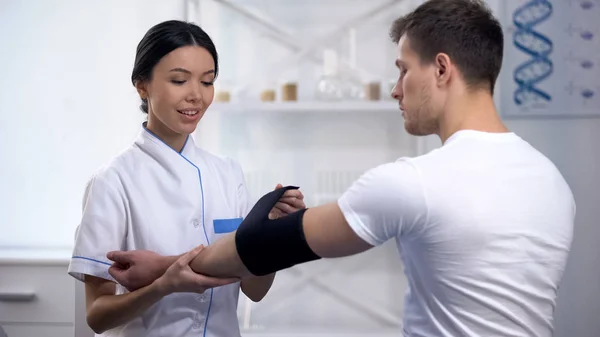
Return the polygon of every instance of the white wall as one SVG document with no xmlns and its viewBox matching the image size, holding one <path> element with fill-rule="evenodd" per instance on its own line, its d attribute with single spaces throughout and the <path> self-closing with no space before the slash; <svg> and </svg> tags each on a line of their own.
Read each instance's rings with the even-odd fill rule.
<svg viewBox="0 0 600 337">
<path fill-rule="evenodd" d="M 597 316 L 600 311 L 600 284 L 599 280 L 600 270 L 600 246 L 598 240 L 600 233 L 599 219 L 600 215 L 600 157 L 597 144 L 600 144 L 600 120 L 596 120 L 546 121 L 508 121 L 508 126 L 553 160 L 567 180 L 574 194 L 577 204 L 577 216 L 573 244 L 569 262 L 566 269 L 564 280 L 559 292 L 559 299 L 556 314 L 556 337 L 600 336 L 600 321 Z"/>
<path fill-rule="evenodd" d="M 0 82 L 0 186 L 0 247 L 70 247 L 81 212 L 81 201 L 85 184 L 91 173 L 130 143 L 137 132 L 143 117 L 137 108 L 138 101 L 130 79 L 137 44 L 149 27 L 162 20 L 184 17 L 184 1 L 136 0 L 85 1 L 73 0 L 49 1 L 44 0 L 0 1 L 0 64 L 3 70 Z"/>
</svg>

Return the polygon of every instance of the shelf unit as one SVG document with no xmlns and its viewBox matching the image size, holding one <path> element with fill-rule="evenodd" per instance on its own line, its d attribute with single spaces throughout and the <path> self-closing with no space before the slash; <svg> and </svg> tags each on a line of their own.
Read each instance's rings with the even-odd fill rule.
<svg viewBox="0 0 600 337">
<path fill-rule="evenodd" d="M 221 113 L 232 114 L 259 113 L 304 113 L 311 114 L 334 113 L 342 113 L 346 112 L 351 113 L 363 112 L 368 113 L 395 113 L 400 114 L 398 103 L 390 100 L 391 101 L 350 101 L 330 102 L 308 101 L 304 102 L 300 101 L 296 102 L 252 102 L 248 103 L 226 102 L 216 102 L 211 105 L 208 111 L 217 111 Z"/>
</svg>

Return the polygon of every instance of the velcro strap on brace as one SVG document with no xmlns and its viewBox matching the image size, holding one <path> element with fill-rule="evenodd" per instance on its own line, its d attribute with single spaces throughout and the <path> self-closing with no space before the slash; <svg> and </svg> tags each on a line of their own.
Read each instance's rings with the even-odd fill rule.
<svg viewBox="0 0 600 337">
<path fill-rule="evenodd" d="M 264 195 L 255 205 L 237 229 L 235 239 L 238 254 L 246 267 L 253 275 L 262 276 L 291 267 L 297 264 L 320 259 L 310 248 L 306 241 L 302 224 L 302 218 L 306 209 L 301 210 L 287 216 L 272 220 L 267 217 L 271 210 L 287 190 L 299 188 L 292 186 L 287 186 Z"/>
</svg>

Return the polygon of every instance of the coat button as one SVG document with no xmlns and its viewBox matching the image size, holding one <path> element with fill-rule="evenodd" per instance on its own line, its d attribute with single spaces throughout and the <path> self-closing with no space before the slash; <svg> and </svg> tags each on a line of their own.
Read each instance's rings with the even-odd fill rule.
<svg viewBox="0 0 600 337">
<path fill-rule="evenodd" d="M 203 322 L 194 321 L 192 327 L 192 329 L 197 330 L 199 330 L 203 328 Z"/>
<path fill-rule="evenodd" d="M 203 329 L 205 321 L 205 317 L 197 313 L 196 312 L 192 326 L 192 329 L 197 330 Z"/>
<path fill-rule="evenodd" d="M 200 222 L 196 219 L 194 219 L 193 222 L 192 221 L 194 227 L 197 228 L 200 226 Z"/>
<path fill-rule="evenodd" d="M 199 302 L 204 303 L 208 301 L 209 301 L 210 295 L 208 294 L 209 290 L 208 290 L 203 293 L 198 295 L 196 298 Z"/>
</svg>

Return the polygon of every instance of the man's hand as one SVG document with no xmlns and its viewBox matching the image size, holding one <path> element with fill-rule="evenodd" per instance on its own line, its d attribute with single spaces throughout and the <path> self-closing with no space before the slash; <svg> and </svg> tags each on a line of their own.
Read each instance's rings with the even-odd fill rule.
<svg viewBox="0 0 600 337">
<path fill-rule="evenodd" d="M 298 188 L 293 190 L 287 190 L 274 207 L 269 214 L 269 219 L 276 219 L 296 212 L 307 207 L 304 202 L 304 197 L 302 193 Z M 283 187 L 280 183 L 275 187 L 275 191 L 276 190 Z"/>
<path fill-rule="evenodd" d="M 180 257 L 170 266 L 162 276 L 155 281 L 155 284 L 166 294 L 177 292 L 187 292 L 202 293 L 211 288 L 227 285 L 232 283 L 239 282 L 240 278 L 217 278 L 209 277 L 195 273 L 191 268 L 189 264 L 200 252 L 204 247 L 201 245 Z"/>
<path fill-rule="evenodd" d="M 109 274 L 120 284 L 131 291 L 147 286 L 163 275 L 167 269 L 178 257 L 172 257 L 162 256 L 151 251 L 141 250 L 134 250 L 132 251 L 112 251 L 107 254 L 107 258 L 115 263 L 109 269 Z"/>
</svg>

